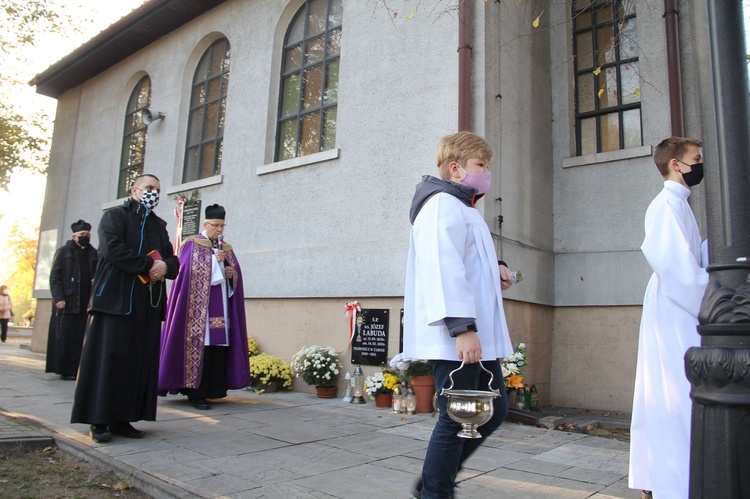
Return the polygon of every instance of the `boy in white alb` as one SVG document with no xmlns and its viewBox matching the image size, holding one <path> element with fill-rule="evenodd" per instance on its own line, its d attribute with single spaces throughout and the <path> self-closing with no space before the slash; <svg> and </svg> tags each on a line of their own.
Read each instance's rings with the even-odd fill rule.
<svg viewBox="0 0 750 499">
<path fill-rule="evenodd" d="M 701 240 L 697 224 L 688 201 L 691 186 L 697 185 L 704 178 L 700 140 L 670 136 L 655 148 L 654 161 L 665 180 L 663 189 L 649 205 L 645 219 L 645 238 L 641 248 L 653 272 L 645 294 L 641 321 L 631 431 L 629 488 L 644 490 L 643 496 L 659 499 L 683 499 L 688 498 L 691 414 L 690 385 L 685 374 L 684 355 L 688 348 L 700 345 L 697 316 L 708 280 L 708 273 L 701 265 Z"/>
<path fill-rule="evenodd" d="M 422 478 L 413 491 L 414 496 L 425 499 L 453 497 L 456 476 L 462 464 L 503 421 L 507 413 L 507 401 L 499 359 L 513 353 L 503 309 L 501 290 L 510 287 L 510 272 L 506 266 L 499 266 L 491 234 L 482 216 L 475 208 L 475 203 L 489 189 L 491 178 L 489 167 L 492 151 L 486 140 L 470 132 L 460 132 L 441 139 L 438 144 L 437 159 L 441 179 L 426 175 L 417 186 L 410 213 L 412 225 L 406 279 L 404 315 L 404 357 L 415 359 L 429 359 L 433 366 L 436 391 L 449 386 L 449 373 L 465 362 L 465 367 L 453 375 L 454 389 L 487 391 L 490 375 L 480 369 L 479 361 L 494 374 L 493 388 L 500 390 L 502 396 L 494 399 L 494 414 L 491 420 L 478 428 L 482 439 L 468 439 L 457 437 L 462 426 L 449 418 L 446 409 L 446 397 L 438 396 L 439 419 L 433 431 L 423 466 Z"/>
</svg>

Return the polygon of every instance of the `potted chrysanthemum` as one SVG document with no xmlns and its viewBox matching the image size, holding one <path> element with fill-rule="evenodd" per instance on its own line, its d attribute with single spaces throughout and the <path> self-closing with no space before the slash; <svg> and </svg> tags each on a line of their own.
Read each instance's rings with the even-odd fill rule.
<svg viewBox="0 0 750 499">
<path fill-rule="evenodd" d="M 423 360 L 409 359 L 404 357 L 403 353 L 398 353 L 390 362 L 391 367 L 400 371 L 402 377 L 413 388 L 416 399 L 416 412 L 421 413 L 430 413 L 434 411 L 434 401 L 435 389 L 432 363 Z"/>
<path fill-rule="evenodd" d="M 252 336 L 248 336 L 248 353 L 250 357 L 256 356 L 260 354 L 259 346 L 257 342 Z"/>
<path fill-rule="evenodd" d="M 366 377 L 364 384 L 365 390 L 375 401 L 377 407 L 391 407 L 394 390 L 400 387 L 401 381 L 398 375 L 389 371 L 385 370 Z"/>
<path fill-rule="evenodd" d="M 295 376 L 299 377 L 307 384 L 315 387 L 319 398 L 332 398 L 336 396 L 337 390 L 336 379 L 342 367 L 338 359 L 338 354 L 333 348 L 315 345 L 307 347 L 304 347 L 292 357 L 291 365 Z"/>
<path fill-rule="evenodd" d="M 258 393 L 271 392 L 279 390 L 290 390 L 292 385 L 292 373 L 291 366 L 284 360 L 266 353 L 261 354 L 250 357 L 250 367 L 251 383 L 247 388 Z"/>
</svg>

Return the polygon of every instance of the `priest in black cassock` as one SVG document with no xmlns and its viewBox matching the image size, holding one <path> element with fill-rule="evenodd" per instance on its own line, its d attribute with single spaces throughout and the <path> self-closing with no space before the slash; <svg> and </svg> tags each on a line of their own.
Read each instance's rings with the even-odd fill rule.
<svg viewBox="0 0 750 499">
<path fill-rule="evenodd" d="M 160 182 L 155 175 L 145 174 L 136 178 L 130 190 L 131 196 L 124 204 L 105 213 L 98 227 L 99 243 L 99 259 L 94 279 L 89 320 L 86 330 L 71 419 L 72 423 L 91 424 L 90 435 L 95 442 L 107 442 L 115 433 L 130 438 L 140 438 L 144 434 L 129 423 L 141 420 L 154 421 L 156 417 L 158 368 L 161 324 L 165 316 L 167 296 L 165 279 L 173 279 L 178 275 L 179 263 L 169 239 L 165 221 L 152 212 L 159 202 Z"/>
<path fill-rule="evenodd" d="M 46 365 L 45 372 L 57 373 L 64 380 L 75 380 L 79 365 L 87 317 L 87 308 L 91 294 L 92 280 L 97 263 L 97 251 L 90 243 L 91 224 L 80 219 L 71 225 L 72 238 L 56 251 L 49 279 L 53 308 L 48 335 Z"/>
</svg>

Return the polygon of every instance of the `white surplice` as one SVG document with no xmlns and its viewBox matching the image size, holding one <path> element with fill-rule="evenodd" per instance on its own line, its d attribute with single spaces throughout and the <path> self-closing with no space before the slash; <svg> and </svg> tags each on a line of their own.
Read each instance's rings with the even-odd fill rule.
<svg viewBox="0 0 750 499">
<path fill-rule="evenodd" d="M 685 374 L 684 355 L 688 348 L 700 345 L 700 338 L 696 329 L 698 312 L 708 280 L 707 271 L 701 267 L 701 242 L 698 227 L 688 201 L 689 189 L 674 181 L 665 181 L 664 187 L 647 209 L 645 220 L 645 237 L 641 249 L 653 271 L 645 293 L 640 330 L 631 430 L 629 488 L 651 490 L 655 499 L 688 498 L 691 413 L 690 385 Z"/>
<path fill-rule="evenodd" d="M 411 232 L 406 279 L 404 313 L 404 357 L 416 359 L 458 360 L 455 338 L 451 337 L 444 323 L 445 317 L 464 318 L 475 318 L 484 360 L 493 360 L 513 354 L 502 304 L 499 270 L 495 248 L 486 222 L 475 208 L 467 206 L 451 194 L 442 192 L 435 195 L 424 204 L 414 222 Z"/>
<path fill-rule="evenodd" d="M 227 280 L 225 276 L 225 263 L 217 260 L 216 255 L 218 248 L 213 249 L 211 276 L 211 289 L 213 290 L 215 286 L 220 286 L 220 291 L 222 295 L 222 300 L 225 329 L 225 335 L 226 341 L 216 344 L 212 344 L 210 340 L 210 331 L 209 318 L 207 313 L 206 320 L 206 330 L 204 340 L 205 346 L 229 346 L 230 337 L 229 330 L 229 318 L 227 313 L 228 309 L 227 302 L 227 298 L 233 296 L 234 291 L 231 286 L 227 287 Z M 207 238 L 209 238 L 205 230 L 200 234 Z"/>
</svg>

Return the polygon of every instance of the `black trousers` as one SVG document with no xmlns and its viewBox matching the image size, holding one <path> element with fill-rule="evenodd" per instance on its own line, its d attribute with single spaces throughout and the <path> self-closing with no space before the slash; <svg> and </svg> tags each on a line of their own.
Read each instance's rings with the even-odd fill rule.
<svg viewBox="0 0 750 499">
<path fill-rule="evenodd" d="M 226 359 L 229 348 L 221 346 L 208 346 L 204 348 L 203 368 L 200 386 L 196 389 L 191 389 L 185 390 L 185 394 L 194 398 L 223 398 L 227 396 L 226 365 Z"/>
<path fill-rule="evenodd" d="M 0 319 L 0 330 L 1 328 L 0 341 L 5 342 L 7 338 L 8 325 L 9 319 Z"/>
</svg>

